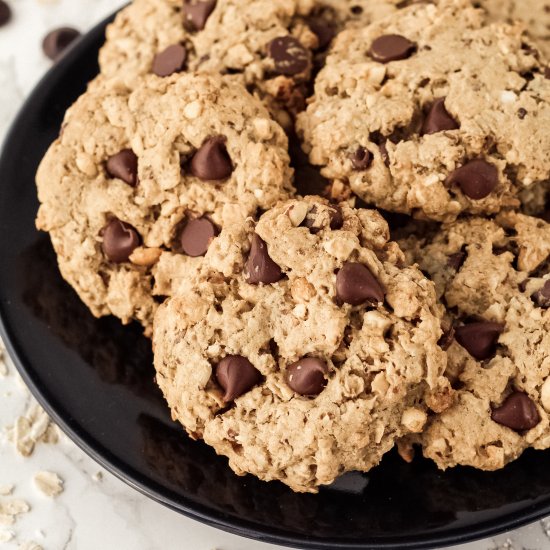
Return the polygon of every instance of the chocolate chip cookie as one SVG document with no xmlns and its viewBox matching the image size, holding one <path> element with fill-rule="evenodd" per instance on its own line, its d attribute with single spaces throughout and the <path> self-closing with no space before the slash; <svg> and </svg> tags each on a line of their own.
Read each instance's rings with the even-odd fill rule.
<svg viewBox="0 0 550 550">
<path fill-rule="evenodd" d="M 107 41 L 100 53 L 101 72 L 107 77 L 121 78 L 130 85 L 136 76 L 153 73 L 163 77 L 181 71 L 215 72 L 232 75 L 265 101 L 272 112 L 283 125 L 290 126 L 289 114 L 302 110 L 307 91 L 305 85 L 310 78 L 312 65 L 312 52 L 320 47 L 319 38 L 308 25 L 306 18 L 313 4 L 312 0 L 191 0 L 137 0 L 120 12 L 115 21 L 107 30 Z M 317 20 L 316 32 L 322 33 L 324 28 Z"/>
<path fill-rule="evenodd" d="M 412 261 L 418 262 L 422 270 L 433 278 L 439 296 L 447 308 L 446 335 L 441 344 L 448 348 L 447 375 L 455 391 L 453 406 L 437 416 L 431 417 L 420 439 L 425 456 L 434 460 L 441 469 L 458 465 L 467 465 L 486 470 L 496 470 L 518 457 L 527 448 L 546 449 L 550 446 L 550 225 L 542 220 L 515 213 L 502 213 L 494 220 L 471 218 L 448 225 L 428 238 L 410 238 L 402 243 Z"/>
<path fill-rule="evenodd" d="M 418 4 L 397 11 L 394 15 L 362 28 L 353 28 L 340 33 L 315 84 L 315 94 L 306 112 L 299 115 L 298 128 L 311 162 L 322 167 L 322 174 L 333 182 L 334 189 L 350 189 L 366 202 L 385 209 L 441 221 L 451 221 L 462 213 L 493 213 L 504 207 L 517 207 L 519 190 L 533 187 L 548 179 L 550 172 L 550 81 L 539 53 L 524 34 L 520 25 L 488 24 L 483 11 L 475 9 L 462 0 L 441 0 L 438 5 Z"/>
<path fill-rule="evenodd" d="M 113 314 L 126 323 L 136 318 L 149 332 L 158 300 L 171 292 L 173 270 L 178 269 L 178 277 L 201 263 L 211 244 L 224 226 L 242 220 L 293 192 L 286 136 L 261 104 L 236 83 L 215 75 L 176 75 L 165 78 L 146 76 L 130 90 L 116 82 L 101 79 L 95 82 L 67 113 L 61 134 L 49 149 L 36 175 L 40 204 L 36 226 L 50 233 L 62 273 L 96 316 Z"/>
<path fill-rule="evenodd" d="M 448 382 L 442 375 L 447 360 L 438 342 L 442 334 L 433 285 L 415 267 L 406 267 L 401 249 L 389 239 L 388 225 L 377 212 L 333 205 L 316 196 L 284 202 L 265 213 L 255 225 L 251 219 L 245 226 L 226 228 L 212 246 L 221 252 L 210 254 L 192 285 L 160 307 L 155 319 L 154 340 L 157 380 L 175 417 L 193 438 L 202 438 L 228 459 L 236 474 L 252 473 L 264 480 L 280 480 L 296 491 L 315 492 L 319 485 L 328 484 L 347 470 L 369 471 L 402 434 L 421 432 L 427 419 L 427 405 L 438 411 L 448 406 Z"/>
</svg>

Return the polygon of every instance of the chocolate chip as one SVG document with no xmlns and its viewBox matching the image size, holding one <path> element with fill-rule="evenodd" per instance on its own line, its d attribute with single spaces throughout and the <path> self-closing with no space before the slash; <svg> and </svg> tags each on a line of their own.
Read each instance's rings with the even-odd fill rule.
<svg viewBox="0 0 550 550">
<path fill-rule="evenodd" d="M 467 258 L 467 253 L 462 251 L 448 256 L 447 266 L 456 271 L 459 271 Z"/>
<path fill-rule="evenodd" d="M 527 110 L 523 108 L 519 108 L 517 113 L 518 117 L 522 120 L 526 117 L 527 113 Z"/>
<path fill-rule="evenodd" d="M 0 26 L 2 26 L 6 24 L 10 21 L 12 15 L 10 6 L 3 0 L 0 0 Z"/>
<path fill-rule="evenodd" d="M 374 40 L 369 51 L 370 56 L 376 61 L 383 63 L 387 63 L 392 61 L 401 60 L 408 58 L 416 51 L 417 45 L 401 35 L 391 34 L 387 35 L 384 35 Z"/>
<path fill-rule="evenodd" d="M 310 64 L 310 56 L 308 50 L 295 38 L 291 36 L 283 36 L 274 39 L 268 44 L 267 49 L 268 55 L 275 61 L 275 71 L 280 74 L 290 76 L 296 75 L 306 71 Z"/>
<path fill-rule="evenodd" d="M 203 30 L 209 17 L 215 8 L 217 3 L 216 0 L 206 0 L 200 1 L 188 0 L 184 0 L 183 9 L 185 26 L 192 31 L 196 31 Z"/>
<path fill-rule="evenodd" d="M 474 322 L 455 328 L 455 340 L 471 355 L 479 361 L 488 359 L 494 356 L 499 337 L 505 329 L 503 324 L 492 322 L 483 321 L 479 322 Z"/>
<path fill-rule="evenodd" d="M 373 157 L 372 153 L 363 147 L 358 147 L 354 153 L 350 155 L 351 162 L 354 170 L 359 171 L 363 171 L 369 168 L 372 162 Z"/>
<path fill-rule="evenodd" d="M 190 257 L 199 257 L 205 255 L 212 241 L 217 236 L 217 229 L 213 222 L 205 217 L 189 220 L 183 228 L 179 238 L 181 250 Z"/>
<path fill-rule="evenodd" d="M 500 407 L 493 409 L 491 416 L 492 420 L 497 423 L 518 432 L 528 431 L 538 425 L 541 420 L 539 413 L 535 404 L 531 398 L 526 394 L 515 390 L 503 403 Z"/>
<path fill-rule="evenodd" d="M 550 280 L 545 282 L 545 283 L 541 289 L 540 289 L 532 295 L 532 300 L 538 307 L 546 309 L 550 307 Z"/>
<path fill-rule="evenodd" d="M 320 359 L 311 357 L 307 357 L 290 365 L 287 370 L 286 375 L 286 381 L 289 387 L 298 394 L 306 396 L 315 396 L 320 394 L 326 385 L 327 381 L 325 376 L 328 372 L 328 368 L 326 363 Z"/>
<path fill-rule="evenodd" d="M 187 50 L 182 44 L 175 44 L 170 46 L 155 56 L 152 67 L 152 72 L 159 77 L 165 77 L 184 70 L 186 65 L 187 55 Z"/>
<path fill-rule="evenodd" d="M 257 284 L 261 283 L 268 284 L 272 284 L 278 282 L 283 276 L 281 269 L 271 258 L 268 253 L 268 249 L 266 243 L 255 233 L 252 238 L 250 254 L 245 265 L 245 278 L 249 284 Z"/>
<path fill-rule="evenodd" d="M 475 159 L 455 170 L 447 179 L 448 185 L 457 184 L 466 196 L 474 200 L 479 200 L 488 196 L 497 186 L 499 182 L 498 171 L 495 166 L 482 159 Z"/>
<path fill-rule="evenodd" d="M 550 79 L 550 66 L 546 66 L 544 71 L 544 75 L 546 79 Z"/>
<path fill-rule="evenodd" d="M 385 141 L 378 145 L 380 146 L 379 147 L 380 153 L 385 164 L 388 168 L 390 164 L 390 160 L 388 151 L 386 145 L 386 141 Z"/>
<path fill-rule="evenodd" d="M 48 33 L 44 39 L 42 45 L 45 55 L 52 60 L 57 60 L 64 52 L 72 42 L 80 36 L 80 32 L 74 28 L 66 27 L 55 29 Z"/>
<path fill-rule="evenodd" d="M 102 249 L 106 257 L 111 261 L 117 263 L 127 262 L 133 251 L 141 244 L 141 237 L 135 228 L 129 224 L 118 219 L 113 219 L 101 230 L 100 234 L 103 238 Z"/>
<path fill-rule="evenodd" d="M 336 28 L 331 23 L 320 17 L 312 17 L 306 20 L 309 28 L 316 36 L 318 40 L 318 48 L 316 49 L 322 50 L 326 48 L 330 43 L 336 34 Z"/>
<path fill-rule="evenodd" d="M 247 358 L 237 355 L 229 355 L 222 359 L 215 369 L 215 375 L 218 382 L 225 392 L 223 399 L 227 402 L 233 401 L 251 389 L 262 380 L 261 374 L 252 364 Z"/>
<path fill-rule="evenodd" d="M 207 139 L 193 157 L 190 164 L 190 170 L 193 175 L 204 181 L 218 181 L 226 179 L 230 176 L 233 171 L 233 166 L 226 147 L 226 138 L 223 136 L 216 136 Z"/>
<path fill-rule="evenodd" d="M 138 179 L 138 159 L 134 152 L 130 149 L 125 149 L 107 159 L 106 168 L 107 172 L 111 177 L 120 179 L 132 187 L 136 186 Z"/>
<path fill-rule="evenodd" d="M 378 281 L 364 264 L 347 262 L 338 273 L 336 279 L 336 293 L 338 298 L 343 302 L 356 306 L 367 302 L 373 305 L 384 301 L 384 290 Z"/>
<path fill-rule="evenodd" d="M 309 211 L 301 225 L 303 227 L 307 227 L 313 235 L 321 232 L 322 227 L 316 225 L 318 209 L 315 205 Z M 339 206 L 331 205 L 329 208 L 330 228 L 333 230 L 341 229 L 344 222 L 342 210 Z"/>
<path fill-rule="evenodd" d="M 438 98 L 431 106 L 427 114 L 422 127 L 421 134 L 426 135 L 432 134 L 447 130 L 454 130 L 459 128 L 459 125 L 453 117 L 447 112 L 445 105 L 445 98 Z"/>
</svg>

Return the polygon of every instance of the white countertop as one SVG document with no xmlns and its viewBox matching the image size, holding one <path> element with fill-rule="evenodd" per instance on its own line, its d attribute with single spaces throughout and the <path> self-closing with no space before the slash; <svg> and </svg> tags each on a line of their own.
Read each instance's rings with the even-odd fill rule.
<svg viewBox="0 0 550 550">
<path fill-rule="evenodd" d="M 45 550 L 274 550 L 280 547 L 247 540 L 215 530 L 181 516 L 146 498 L 106 472 L 61 434 L 57 444 L 38 443 L 32 455 L 24 458 L 17 452 L 5 429 L 33 409 L 34 401 L 7 360 L 7 374 L 0 363 L 0 549 L 14 549 L 39 550 L 28 543 L 34 542 Z M 41 39 L 52 28 L 66 25 L 73 26 L 84 32 L 125 2 L 121 0 L 7 0 L 14 12 L 13 21 L 0 29 L 0 143 L 11 121 L 25 98 L 50 65 L 41 50 Z M 550 521 L 536 524 L 494 539 L 456 547 L 455 550 L 550 550 L 550 537 L 545 534 L 545 527 L 550 534 Z M 33 480 L 39 471 L 55 472 L 64 482 L 64 491 L 55 498 L 46 496 L 38 490 Z M 18 515 L 13 525 L 4 526 L 7 520 L 2 514 L 3 505 L 14 500 L 29 504 L 29 511 Z M 14 490 L 11 496 L 2 495 L 11 484 Z"/>
</svg>

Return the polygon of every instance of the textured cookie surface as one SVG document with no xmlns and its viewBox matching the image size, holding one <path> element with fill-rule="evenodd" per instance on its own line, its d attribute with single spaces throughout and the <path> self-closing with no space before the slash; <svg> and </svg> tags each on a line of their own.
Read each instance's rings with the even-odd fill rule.
<svg viewBox="0 0 550 550">
<path fill-rule="evenodd" d="M 312 50 L 319 48 L 319 40 L 304 18 L 312 10 L 313 0 L 210 0 L 206 1 L 162 0 L 137 0 L 121 11 L 107 31 L 107 41 L 100 53 L 101 72 L 106 76 L 121 78 L 131 86 L 135 76 L 153 73 L 164 74 L 173 71 L 190 71 L 230 73 L 263 99 L 282 123 L 288 123 L 288 112 L 294 112 L 303 108 L 306 91 L 303 84 L 310 78 Z"/>
<path fill-rule="evenodd" d="M 441 332 L 433 285 L 417 269 L 404 267 L 402 251 L 389 241 L 387 223 L 374 211 L 331 206 L 318 197 L 285 202 L 265 213 L 255 227 L 250 219 L 248 226 L 224 231 L 212 247 L 212 253 L 193 286 L 160 306 L 155 319 L 154 343 L 157 380 L 174 415 L 193 437 L 202 438 L 220 454 L 228 456 L 230 465 L 238 474 L 251 473 L 265 480 L 281 480 L 297 491 L 312 491 L 348 470 L 367 470 L 376 465 L 400 435 L 420 431 L 427 418 L 425 398 L 433 409 L 441 410 L 447 405 L 448 383 L 441 375 L 445 368 L 445 354 L 438 345 Z"/>
<path fill-rule="evenodd" d="M 449 338 L 447 375 L 456 391 L 454 405 L 439 415 L 432 417 L 420 439 L 426 456 L 433 459 L 442 469 L 458 465 L 468 465 L 487 470 L 494 470 L 517 458 L 526 448 L 545 449 L 550 446 L 550 278 L 548 258 L 550 251 L 550 225 L 541 220 L 515 213 L 502 213 L 495 221 L 473 218 L 450 224 L 428 239 L 411 238 L 402 243 L 407 252 L 435 282 L 437 291 L 447 308 L 447 325 L 453 324 L 454 339 Z"/>
<path fill-rule="evenodd" d="M 162 296 L 170 293 L 173 266 L 184 264 L 190 269 L 199 264 L 211 241 L 225 224 L 245 219 L 259 208 L 268 208 L 292 190 L 286 138 L 281 128 L 270 118 L 266 109 L 240 86 L 217 76 L 177 75 L 167 79 L 147 77 L 132 91 L 104 81 L 96 81 L 68 112 L 62 133 L 49 149 L 38 171 L 37 182 L 41 205 L 37 220 L 38 227 L 50 233 L 62 273 L 96 316 L 113 314 L 126 322 L 136 318 L 149 330 L 156 305 L 153 292 Z"/>
<path fill-rule="evenodd" d="M 306 112 L 299 115 L 298 128 L 312 163 L 321 166 L 323 175 L 334 182 L 337 189 L 348 188 L 368 203 L 387 209 L 442 221 L 455 219 L 461 212 L 482 213 L 498 212 L 503 206 L 517 206 L 517 194 L 522 189 L 538 185 L 548 179 L 550 171 L 550 135 L 547 130 L 550 119 L 550 81 L 545 76 L 545 67 L 522 33 L 522 27 L 503 24 L 487 25 L 484 13 L 459 0 L 441 0 L 439 6 L 420 4 L 396 11 L 394 15 L 362 28 L 353 28 L 339 34 L 315 85 L 315 94 Z"/>
</svg>

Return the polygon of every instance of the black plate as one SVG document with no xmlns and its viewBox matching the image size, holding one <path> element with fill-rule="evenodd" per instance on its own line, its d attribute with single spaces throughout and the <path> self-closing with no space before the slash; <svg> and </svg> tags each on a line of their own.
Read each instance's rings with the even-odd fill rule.
<svg viewBox="0 0 550 550">
<path fill-rule="evenodd" d="M 519 526 L 550 514 L 550 454 L 530 452 L 504 470 L 490 474 L 464 468 L 441 474 L 430 462 L 418 459 L 408 466 L 391 452 L 370 475 L 350 475 L 316 495 L 296 495 L 280 483 L 263 483 L 252 477 L 239 478 L 230 471 L 225 460 L 201 443 L 191 441 L 171 420 L 153 378 L 150 346 L 137 327 L 122 327 L 113 319 L 94 320 L 59 274 L 49 240 L 33 228 L 37 205 L 34 176 L 39 160 L 57 133 L 65 110 L 85 88 L 85 83 L 97 73 L 97 54 L 104 35 L 105 22 L 87 34 L 43 80 L 23 108 L 7 140 L 0 163 L 0 298 L 1 332 L 14 363 L 38 400 L 66 433 L 93 458 L 124 481 L 154 499 L 190 517 L 240 535 L 299 548 L 426 548 L 462 542 Z"/>
</svg>

